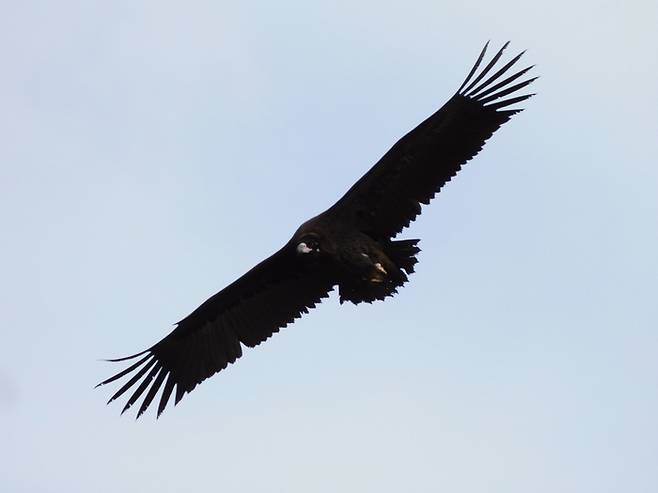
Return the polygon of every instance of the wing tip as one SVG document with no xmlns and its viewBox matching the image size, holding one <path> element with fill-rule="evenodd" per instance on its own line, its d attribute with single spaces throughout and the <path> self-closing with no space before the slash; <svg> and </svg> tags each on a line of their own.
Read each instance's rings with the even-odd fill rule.
<svg viewBox="0 0 658 493">
<path fill-rule="evenodd" d="M 117 391 L 107 400 L 106 405 L 110 404 L 121 397 L 125 393 L 132 388 L 134 391 L 122 409 L 120 415 L 125 414 L 139 399 L 146 390 L 149 389 L 137 414 L 136 419 L 140 417 L 147 409 L 150 405 L 153 398 L 157 393 L 164 379 L 170 372 L 164 369 L 161 363 L 158 359 L 149 349 L 128 357 L 109 360 L 106 361 L 117 362 L 129 360 L 146 353 L 149 353 L 140 360 L 119 372 L 97 384 L 94 388 L 100 387 L 132 374 L 131 378 Z"/>
<path fill-rule="evenodd" d="M 497 63 L 503 52 L 509 45 L 511 41 L 507 41 L 480 72 L 476 74 L 477 70 L 482 62 L 488 42 L 465 80 L 456 93 L 461 96 L 480 103 L 483 107 L 496 110 L 508 104 L 487 104 L 513 93 L 537 80 L 540 76 L 536 76 L 513 85 L 512 82 L 519 78 L 537 65 L 533 64 L 501 81 L 501 76 L 507 72 L 528 50 L 523 50 L 483 82 L 478 85 L 480 81 Z"/>
</svg>

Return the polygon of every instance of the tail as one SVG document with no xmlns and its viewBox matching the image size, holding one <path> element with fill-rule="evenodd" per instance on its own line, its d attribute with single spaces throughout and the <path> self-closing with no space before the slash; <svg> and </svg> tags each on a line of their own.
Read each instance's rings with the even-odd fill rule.
<svg viewBox="0 0 658 493">
<path fill-rule="evenodd" d="M 408 240 L 393 240 L 383 246 L 387 255 L 399 268 L 404 270 L 408 274 L 414 273 L 414 267 L 418 260 L 415 256 L 422 250 L 417 245 L 420 240 L 418 239 L 412 239 Z"/>
<path fill-rule="evenodd" d="M 347 301 L 357 304 L 364 302 L 371 303 L 376 300 L 382 300 L 397 293 L 397 289 L 405 284 L 408 280 L 407 275 L 414 272 L 414 266 L 418 261 L 415 257 L 420 251 L 416 244 L 421 240 L 413 239 L 409 240 L 390 241 L 380 244 L 389 261 L 394 265 L 390 266 L 385 264 L 388 271 L 383 271 L 386 276 L 377 276 L 379 272 L 372 273 L 381 281 L 373 282 L 367 278 L 361 279 L 351 279 L 341 282 L 339 286 L 340 303 Z M 381 269 L 381 264 L 376 264 Z"/>
</svg>

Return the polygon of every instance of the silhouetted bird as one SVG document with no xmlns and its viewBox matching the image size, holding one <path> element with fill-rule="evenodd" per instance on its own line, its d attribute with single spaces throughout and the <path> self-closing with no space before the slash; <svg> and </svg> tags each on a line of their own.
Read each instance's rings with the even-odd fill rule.
<svg viewBox="0 0 658 493">
<path fill-rule="evenodd" d="M 536 77 L 516 83 L 532 66 L 506 77 L 502 77 L 521 58 L 521 53 L 483 80 L 497 64 L 508 42 L 478 74 L 478 70 L 486 51 L 487 43 L 467 77 L 455 95 L 440 109 L 402 138 L 331 208 L 301 225 L 286 245 L 240 278 L 210 298 L 176 325 L 175 329 L 157 344 L 135 355 L 109 361 L 122 361 L 141 357 L 136 363 L 98 385 L 103 385 L 128 375 L 132 376 L 109 400 L 115 400 L 133 386 L 137 386 L 123 409 L 127 410 L 145 393 L 137 418 L 147 409 L 162 387 L 157 416 L 164 410 L 175 388 L 175 404 L 204 380 L 223 369 L 242 355 L 242 345 L 253 348 L 312 308 L 337 285 L 341 303 L 347 300 L 355 304 L 380 300 L 393 295 L 413 271 L 419 249 L 417 239 L 399 240 L 393 239 L 421 213 L 421 204 L 427 204 L 464 164 L 479 152 L 487 139 L 503 124 L 522 109 L 508 109 L 533 95 L 529 94 L 503 99 L 531 83 Z"/>
</svg>

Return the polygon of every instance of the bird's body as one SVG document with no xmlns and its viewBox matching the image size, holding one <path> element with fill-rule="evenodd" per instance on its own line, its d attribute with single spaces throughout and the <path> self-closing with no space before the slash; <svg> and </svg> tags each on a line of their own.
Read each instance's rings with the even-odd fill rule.
<svg viewBox="0 0 658 493">
<path fill-rule="evenodd" d="M 476 155 L 493 132 L 520 110 L 506 108 L 531 96 L 525 95 L 497 101 L 531 83 L 533 79 L 509 85 L 528 71 L 530 67 L 501 80 L 502 75 L 522 56 L 517 56 L 481 83 L 485 75 L 496 65 L 507 43 L 474 78 L 486 50 L 486 45 L 467 78 L 455 95 L 440 109 L 401 139 L 331 208 L 301 225 L 288 242 L 280 250 L 206 301 L 179 323 L 169 335 L 147 350 L 132 356 L 110 361 L 122 361 L 140 357 L 137 362 L 98 385 L 106 384 L 128 375 L 132 376 L 109 400 L 116 399 L 133 386 L 137 386 L 123 409 L 128 409 L 146 392 L 137 416 L 146 410 L 161 388 L 158 415 L 164 410 L 175 388 L 175 403 L 201 382 L 242 356 L 242 346 L 253 347 L 312 308 L 338 286 L 340 300 L 355 303 L 370 302 L 392 296 L 414 270 L 419 240 L 396 240 L 396 234 L 409 225 L 434 196 L 459 170 L 464 163 Z"/>
<path fill-rule="evenodd" d="M 301 254 L 300 261 L 312 265 L 320 271 L 325 270 L 333 280 L 333 284 L 339 286 L 340 302 L 350 301 L 356 304 L 364 301 L 371 302 L 377 299 L 382 299 L 394 293 L 396 288 L 408 280 L 405 271 L 410 274 L 416 261 L 414 255 L 420 251 L 415 245 L 419 240 L 401 241 L 388 241 L 382 244 L 350 223 L 342 220 L 331 209 L 303 224 L 296 232 L 291 240 L 291 245 L 306 245 L 311 242 L 317 247 L 317 252 L 313 250 Z"/>
</svg>

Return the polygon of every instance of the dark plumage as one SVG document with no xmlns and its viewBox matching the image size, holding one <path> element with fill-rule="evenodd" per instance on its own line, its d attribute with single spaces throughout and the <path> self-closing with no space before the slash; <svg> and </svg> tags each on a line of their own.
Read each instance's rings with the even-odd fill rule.
<svg viewBox="0 0 658 493">
<path fill-rule="evenodd" d="M 341 301 L 370 302 L 392 296 L 414 270 L 419 240 L 396 240 L 392 239 L 412 222 L 421 211 L 421 204 L 427 204 L 464 164 L 479 152 L 487 139 L 503 124 L 522 109 L 507 109 L 533 95 L 529 94 L 504 99 L 531 83 L 535 78 L 514 83 L 532 67 L 525 68 L 508 77 L 503 76 L 520 59 L 521 53 L 485 79 L 497 63 L 506 45 L 478 72 L 487 47 L 485 46 L 470 73 L 455 95 L 440 109 L 402 138 L 330 209 L 303 224 L 284 247 L 206 301 L 180 322 L 170 334 L 150 348 L 135 355 L 111 361 L 139 360 L 126 369 L 99 384 L 105 385 L 127 375 L 131 378 L 111 397 L 110 402 L 134 388 L 123 410 L 127 410 L 144 394 L 137 416 L 143 414 L 162 388 L 157 414 L 164 410 L 175 389 L 175 404 L 204 380 L 223 369 L 242 355 L 242 346 L 256 346 L 318 304 L 337 285 Z"/>
</svg>

